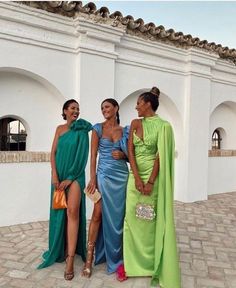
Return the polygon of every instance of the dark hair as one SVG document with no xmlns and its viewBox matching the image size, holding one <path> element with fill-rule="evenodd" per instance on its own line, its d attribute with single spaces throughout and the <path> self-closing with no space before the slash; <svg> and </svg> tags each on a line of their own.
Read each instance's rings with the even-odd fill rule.
<svg viewBox="0 0 236 288">
<path fill-rule="evenodd" d="M 118 102 L 114 99 L 112 98 L 108 98 L 104 100 L 103 100 L 101 104 L 101 106 L 102 108 L 102 104 L 105 102 L 108 102 L 114 106 L 114 107 L 118 107 L 118 109 L 116 113 L 116 120 L 119 125 L 120 123 L 119 110 L 119 106 Z"/>
<path fill-rule="evenodd" d="M 140 95 L 139 98 L 140 96 L 145 103 L 150 102 L 151 106 L 154 112 L 155 111 L 156 111 L 159 106 L 159 100 L 160 90 L 156 87 L 152 87 L 152 88 L 149 92 L 145 92 Z"/>
<path fill-rule="evenodd" d="M 62 110 L 62 116 L 65 121 L 66 119 L 66 114 L 65 116 L 64 110 L 67 110 L 70 105 L 70 104 L 75 103 L 79 104 L 76 100 L 72 99 L 68 100 L 64 103 Z"/>
</svg>

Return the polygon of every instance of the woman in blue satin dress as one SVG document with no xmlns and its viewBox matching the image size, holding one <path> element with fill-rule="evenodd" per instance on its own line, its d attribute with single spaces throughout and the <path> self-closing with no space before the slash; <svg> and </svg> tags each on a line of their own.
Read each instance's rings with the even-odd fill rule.
<svg viewBox="0 0 236 288">
<path fill-rule="evenodd" d="M 87 252 L 87 258 L 82 273 L 83 276 L 90 277 L 92 272 L 92 266 L 94 250 L 95 247 L 95 265 L 105 262 L 107 263 L 107 269 L 108 273 L 116 272 L 117 268 L 123 263 L 123 251 L 122 247 L 123 229 L 123 225 L 125 210 L 126 186 L 128 178 L 127 153 L 128 127 L 122 128 L 119 124 L 119 106 L 116 100 L 109 98 L 103 101 L 101 105 L 102 114 L 106 120 L 102 123 L 98 123 L 93 126 L 91 146 L 90 181 L 87 187 L 88 193 L 94 193 L 96 188 L 101 192 L 102 198 L 94 206 L 92 217 L 89 228 Z M 99 160 L 97 166 L 96 163 L 98 152 L 99 154 Z"/>
</svg>

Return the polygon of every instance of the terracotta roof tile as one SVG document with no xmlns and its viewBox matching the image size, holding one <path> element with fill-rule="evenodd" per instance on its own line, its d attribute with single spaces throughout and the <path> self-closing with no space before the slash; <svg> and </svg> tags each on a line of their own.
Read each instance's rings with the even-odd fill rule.
<svg viewBox="0 0 236 288">
<path fill-rule="evenodd" d="M 130 15 L 125 16 L 119 11 L 113 12 L 112 15 L 107 7 L 102 7 L 97 9 L 96 5 L 92 2 L 83 5 L 82 1 L 16 1 L 16 2 L 29 6 L 65 16 L 75 18 L 79 15 L 87 14 L 89 16 L 96 16 L 101 18 L 105 21 L 102 23 L 106 23 L 106 19 L 114 20 L 111 26 L 116 26 L 123 25 L 127 34 L 133 34 L 137 36 L 148 38 L 154 41 L 160 41 L 187 49 L 192 47 L 196 47 L 211 52 L 218 54 L 222 58 L 228 60 L 236 65 L 236 49 L 230 49 L 214 42 L 208 43 L 208 40 L 201 40 L 197 37 L 193 37 L 189 34 L 186 35 L 182 32 L 177 32 L 173 29 L 166 30 L 164 26 L 156 26 L 153 22 L 145 24 L 142 18 L 135 19 Z M 107 21 L 107 25 L 111 25 L 109 21 Z"/>
</svg>

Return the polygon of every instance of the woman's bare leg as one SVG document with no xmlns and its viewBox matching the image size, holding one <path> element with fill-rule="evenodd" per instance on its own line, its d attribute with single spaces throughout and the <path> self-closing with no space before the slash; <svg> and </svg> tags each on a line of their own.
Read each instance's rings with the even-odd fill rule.
<svg viewBox="0 0 236 288">
<path fill-rule="evenodd" d="M 101 200 L 95 204 L 94 207 L 91 221 L 90 222 L 88 236 L 87 254 L 87 258 L 82 272 L 82 275 L 89 278 L 91 275 L 92 270 L 92 266 L 94 250 L 95 243 L 97 239 L 99 229 L 101 222 L 102 217 Z"/>
<path fill-rule="evenodd" d="M 79 212 L 81 197 L 81 192 L 79 184 L 75 181 L 70 185 L 70 186 L 68 194 L 67 205 L 67 254 L 65 275 L 65 279 L 68 280 L 72 280 L 74 276 L 74 270 L 73 266 L 74 262 L 74 258 L 76 247 L 78 235 L 79 223 Z"/>
</svg>

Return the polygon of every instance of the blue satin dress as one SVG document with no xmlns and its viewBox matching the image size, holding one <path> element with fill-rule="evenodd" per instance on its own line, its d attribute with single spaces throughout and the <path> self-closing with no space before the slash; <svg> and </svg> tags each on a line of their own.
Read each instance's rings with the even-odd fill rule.
<svg viewBox="0 0 236 288">
<path fill-rule="evenodd" d="M 120 150 L 127 154 L 128 127 L 123 128 L 123 135 L 121 139 L 113 143 L 110 139 L 102 137 L 102 124 L 97 122 L 93 127 L 99 138 L 99 145 L 98 149 L 99 155 L 99 159 L 97 169 L 97 186 L 102 195 L 102 222 L 99 231 L 95 249 L 95 265 L 106 262 L 107 264 L 107 269 L 108 273 L 112 273 L 116 271 L 117 267 L 123 262 L 123 249 L 122 245 L 123 235 L 123 226 L 125 211 L 126 188 L 128 177 L 128 169 L 126 160 L 122 159 L 118 160 L 114 159 L 111 154 L 113 150 Z"/>
</svg>

